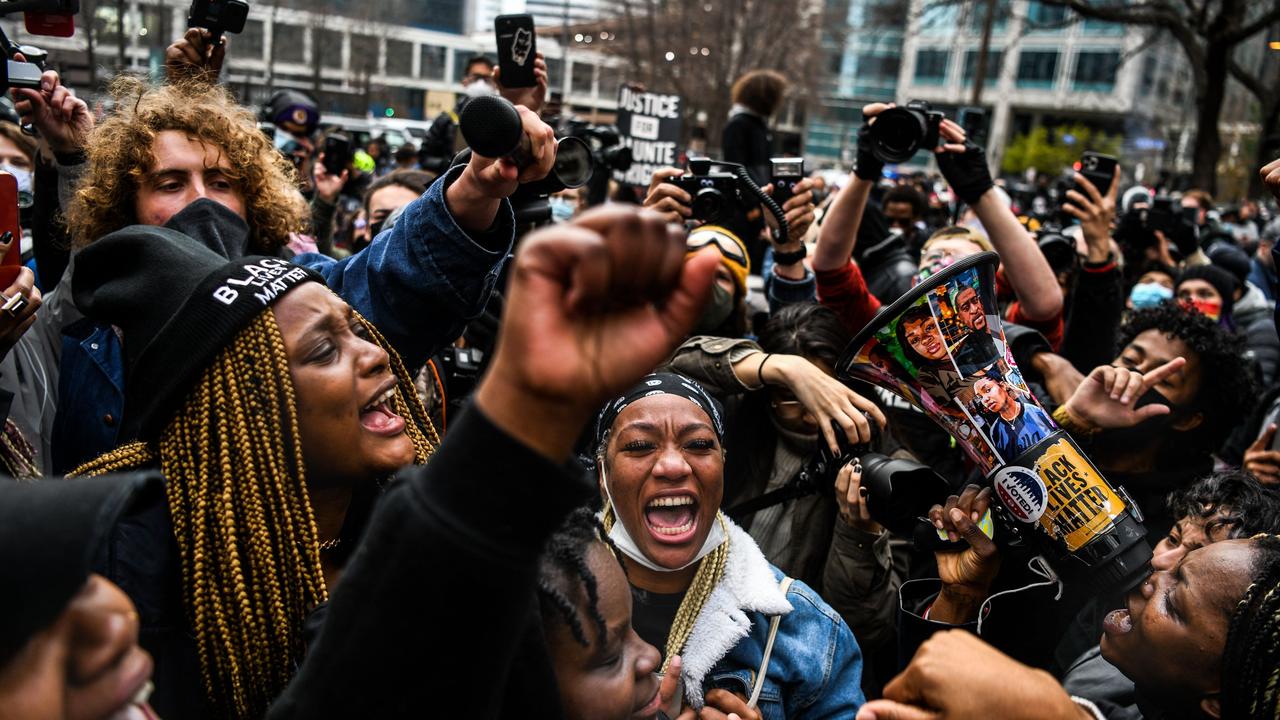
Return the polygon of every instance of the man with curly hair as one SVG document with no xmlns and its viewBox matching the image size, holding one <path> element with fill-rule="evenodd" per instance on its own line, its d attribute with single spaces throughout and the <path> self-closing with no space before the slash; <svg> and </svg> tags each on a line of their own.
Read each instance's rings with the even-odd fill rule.
<svg viewBox="0 0 1280 720">
<path fill-rule="evenodd" d="M 1169 492 L 1186 487 L 1213 469 L 1213 457 L 1234 427 L 1247 416 L 1258 395 L 1242 340 L 1202 314 L 1188 311 L 1170 302 L 1135 312 L 1120 329 L 1119 353 L 1112 363 L 1093 370 L 1053 416 L 1085 445 L 1087 452 L 1112 483 L 1124 486 L 1143 512 L 1150 538 L 1166 536 L 1174 519 L 1164 500 Z M 1105 416 L 1097 410 L 1117 398 L 1128 407 L 1127 412 Z"/>
<path fill-rule="evenodd" d="M 44 74 L 40 90 L 15 90 L 18 112 L 47 138 L 58 159 L 63 205 L 74 245 L 79 248 L 132 224 L 163 226 L 188 234 L 229 259 L 249 254 L 288 255 L 289 234 L 307 230 L 309 210 L 296 185 L 295 171 L 258 129 L 252 112 L 238 105 L 224 88 L 204 81 L 178 79 L 157 88 L 130 77 L 114 82 L 115 110 L 96 126 L 86 105 L 61 86 L 56 72 Z M 315 253 L 291 257 L 323 275 L 331 288 L 378 327 L 410 366 L 420 365 L 433 351 L 457 338 L 466 322 L 483 311 L 514 240 L 514 214 L 506 198 L 519 184 L 545 176 L 554 160 L 554 132 L 525 107 L 519 109 L 537 161 L 523 171 L 508 161 L 474 157 L 469 164 L 454 168 L 405 209 L 401 220 L 372 247 L 340 262 Z M 125 380 L 121 337 L 109 327 L 81 320 L 65 278 L 59 291 L 45 300 L 46 315 L 32 341 L 53 349 L 51 382 L 57 384 L 57 415 L 52 433 L 52 461 L 45 459 L 44 470 L 71 468 L 119 444 Z"/>
</svg>

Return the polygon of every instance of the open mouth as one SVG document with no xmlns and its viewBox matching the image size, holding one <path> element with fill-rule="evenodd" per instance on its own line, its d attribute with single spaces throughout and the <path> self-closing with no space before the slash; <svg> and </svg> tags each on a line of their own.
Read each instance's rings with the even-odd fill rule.
<svg viewBox="0 0 1280 720">
<path fill-rule="evenodd" d="M 1129 633 L 1133 627 L 1132 613 L 1128 595 L 1124 599 L 1124 608 L 1113 610 L 1104 617 L 1103 624 L 1104 634 L 1112 636 L 1119 636 Z"/>
<path fill-rule="evenodd" d="M 393 409 L 398 386 L 393 383 L 360 410 L 360 422 L 363 428 L 371 433 L 390 437 L 398 435 L 404 430 L 405 422 Z"/>
<path fill-rule="evenodd" d="M 698 525 L 697 515 L 698 503 L 694 496 L 689 494 L 654 497 L 644 508 L 644 517 L 646 526 L 652 536 L 661 543 L 677 544 L 686 542 L 693 537 Z"/>
</svg>

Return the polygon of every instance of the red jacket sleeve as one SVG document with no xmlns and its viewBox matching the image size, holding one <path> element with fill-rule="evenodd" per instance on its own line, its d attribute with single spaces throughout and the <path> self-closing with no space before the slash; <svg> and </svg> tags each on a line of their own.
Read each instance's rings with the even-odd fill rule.
<svg viewBox="0 0 1280 720">
<path fill-rule="evenodd" d="M 1007 307 L 1003 317 L 1006 321 L 1022 325 L 1038 331 L 1043 335 L 1050 344 L 1054 352 L 1059 352 L 1062 346 L 1065 334 L 1064 314 L 1065 306 L 1051 318 L 1044 320 L 1030 320 L 1022 313 L 1021 306 L 1005 276 L 1003 266 L 996 274 L 997 296 L 1001 301 L 1011 297 L 1015 298 Z"/>
<path fill-rule="evenodd" d="M 867 325 L 881 307 L 880 301 L 870 292 L 858 266 L 851 259 L 845 266 L 831 270 L 816 271 L 817 293 L 820 303 L 836 312 L 851 334 L 855 334 Z"/>
</svg>

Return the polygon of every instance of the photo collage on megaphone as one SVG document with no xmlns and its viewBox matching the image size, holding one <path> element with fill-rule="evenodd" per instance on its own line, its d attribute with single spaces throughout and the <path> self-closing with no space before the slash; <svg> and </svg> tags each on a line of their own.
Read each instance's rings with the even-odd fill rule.
<svg viewBox="0 0 1280 720">
<path fill-rule="evenodd" d="M 944 424 L 970 458 L 989 474 L 1030 448 L 1057 429 L 1048 415 L 1033 397 L 1011 357 L 998 316 L 993 284 L 983 282 L 979 268 L 971 268 L 937 286 L 887 323 L 858 351 L 850 370 L 884 386 L 912 402 L 936 420 Z"/>
</svg>

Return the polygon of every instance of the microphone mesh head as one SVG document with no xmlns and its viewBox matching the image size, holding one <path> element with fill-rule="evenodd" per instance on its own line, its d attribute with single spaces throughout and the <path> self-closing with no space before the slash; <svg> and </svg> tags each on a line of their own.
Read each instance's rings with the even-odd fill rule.
<svg viewBox="0 0 1280 720">
<path fill-rule="evenodd" d="M 475 97 L 467 101 L 459 117 L 459 129 L 468 145 L 475 153 L 487 158 L 499 158 L 512 153 L 519 147 L 523 132 L 522 122 L 518 112 L 512 104 L 499 95 Z"/>
</svg>

